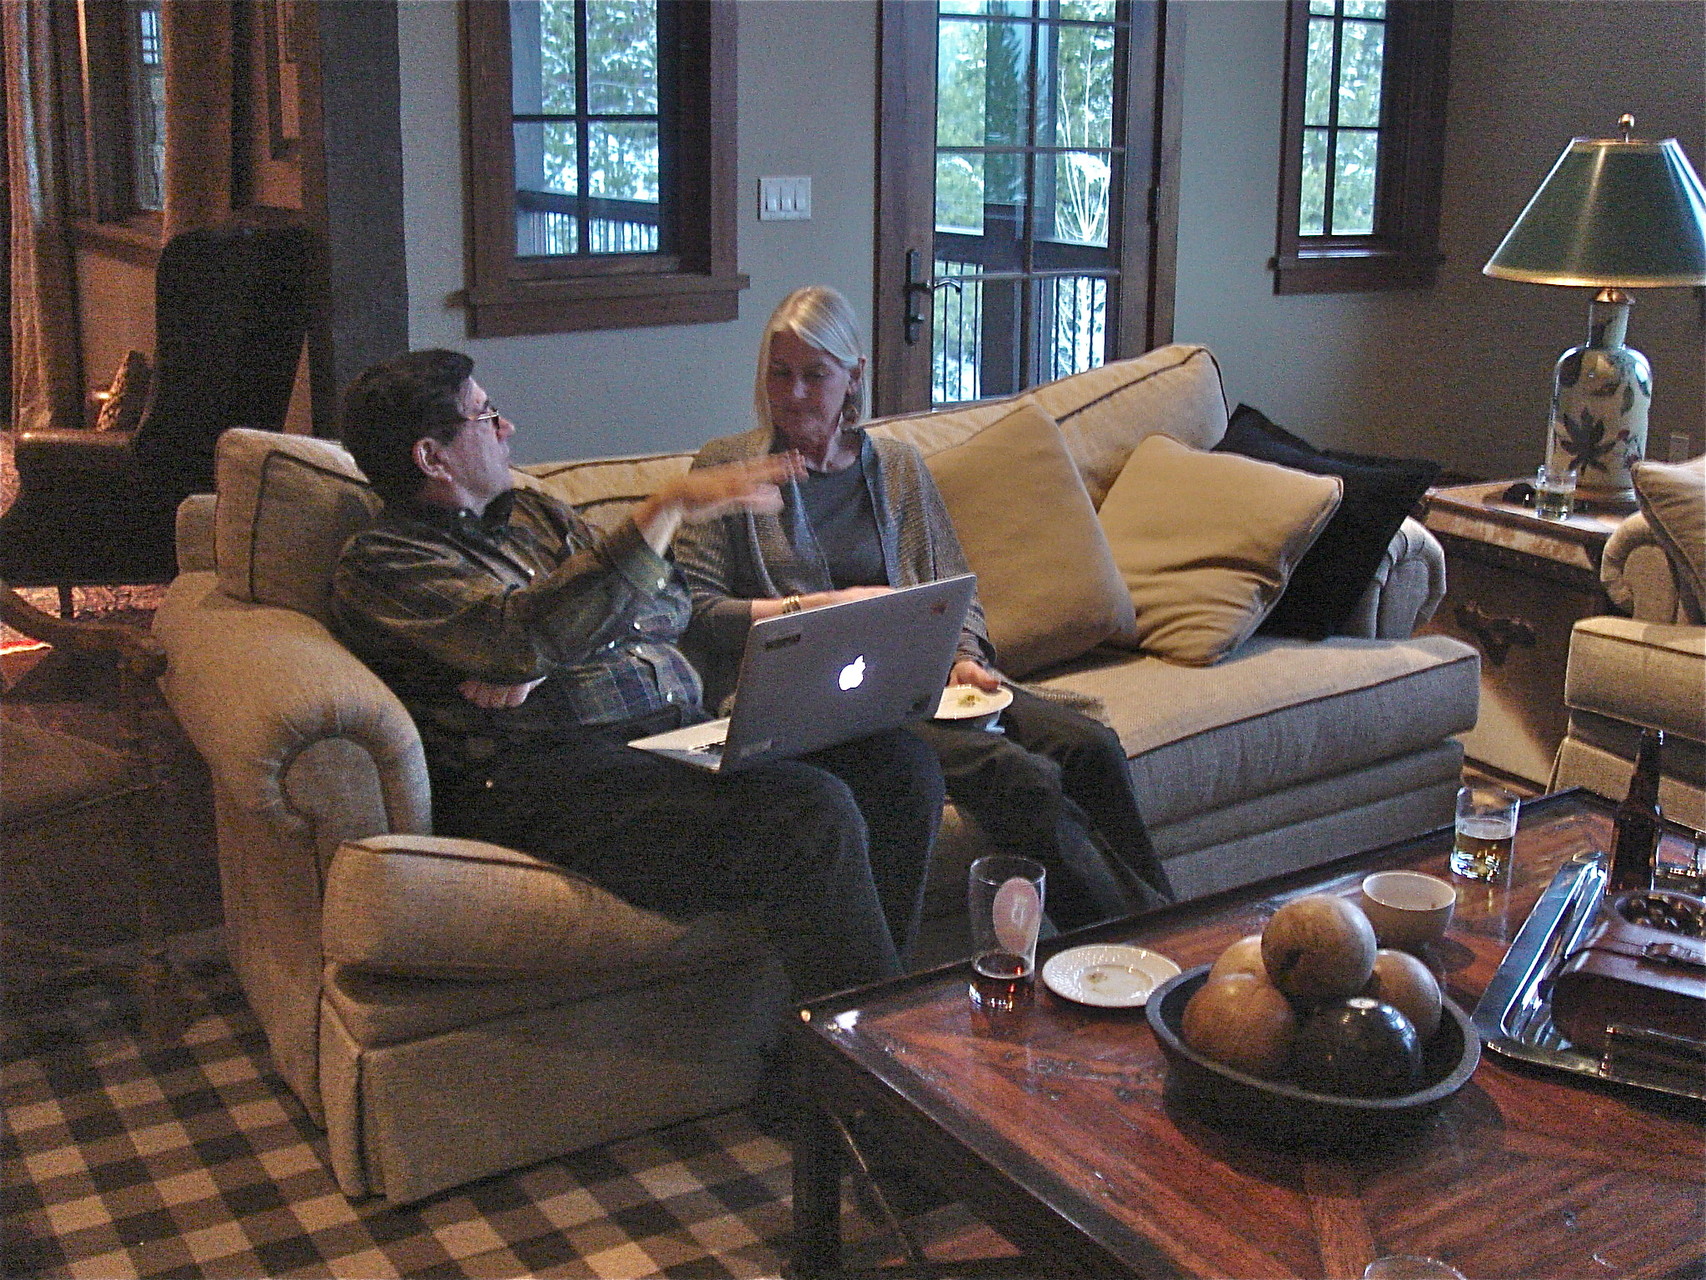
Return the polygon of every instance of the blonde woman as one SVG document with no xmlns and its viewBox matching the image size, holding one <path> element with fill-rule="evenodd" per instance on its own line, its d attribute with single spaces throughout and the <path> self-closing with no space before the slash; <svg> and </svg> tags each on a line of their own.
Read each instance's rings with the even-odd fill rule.
<svg viewBox="0 0 1706 1280">
<path fill-rule="evenodd" d="M 867 368 L 852 307 L 837 290 L 812 285 L 792 292 L 776 307 L 761 337 L 755 391 L 756 429 L 706 443 L 694 468 L 794 451 L 804 461 L 803 473 L 782 482 L 780 512 L 737 512 L 695 526 L 676 538 L 676 557 L 692 592 L 694 620 L 685 639 L 706 674 L 708 700 L 727 694 L 751 623 L 787 610 L 818 607 L 968 571 L 948 513 L 919 452 L 909 444 L 865 434 Z M 1020 688 L 995 733 L 947 721 L 918 722 L 913 729 L 938 752 L 950 795 L 1001 849 L 1038 857 L 1049 867 L 1049 911 L 1057 926 L 1073 927 L 1156 904 L 1171 896 L 1164 873 L 1152 852 L 1132 788 L 1124 750 L 1108 727 Z M 981 607 L 973 600 L 949 682 L 994 691 L 1006 683 L 996 670 Z"/>
</svg>

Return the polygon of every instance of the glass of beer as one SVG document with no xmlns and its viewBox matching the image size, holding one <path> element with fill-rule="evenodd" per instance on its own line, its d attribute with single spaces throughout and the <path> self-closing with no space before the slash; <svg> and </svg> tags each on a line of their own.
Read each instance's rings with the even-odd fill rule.
<svg viewBox="0 0 1706 1280">
<path fill-rule="evenodd" d="M 1454 841 L 1449 868 L 1454 874 L 1479 881 L 1500 881 L 1509 875 L 1520 804 L 1519 797 L 1492 784 L 1473 784 L 1461 788 L 1457 794 Z"/>
<path fill-rule="evenodd" d="M 983 1007 L 1010 1011 L 1031 994 L 1037 942 L 1043 913 L 1045 867 L 1032 859 L 1004 854 L 978 858 L 971 866 L 968 882 L 968 903 L 972 949 L 971 999 Z"/>
<path fill-rule="evenodd" d="M 1537 471 L 1535 483 L 1536 497 L 1536 514 L 1545 519 L 1566 520 L 1574 511 L 1577 483 L 1577 473 L 1571 470 L 1542 465 Z"/>
</svg>

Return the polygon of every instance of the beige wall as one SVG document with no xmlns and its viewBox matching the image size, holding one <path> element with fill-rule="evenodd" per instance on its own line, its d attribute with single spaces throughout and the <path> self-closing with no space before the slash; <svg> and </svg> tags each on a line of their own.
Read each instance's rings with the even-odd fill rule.
<svg viewBox="0 0 1706 1280">
<path fill-rule="evenodd" d="M 1697 167 L 1706 164 L 1702 29 L 1706 7 L 1695 0 L 1459 0 L 1456 11 L 1440 282 L 1431 290 L 1280 298 L 1271 289 L 1284 13 L 1283 0 L 1174 0 L 1183 9 L 1183 132 L 1177 337 L 1210 344 L 1223 359 L 1232 400 L 1244 399 L 1322 445 L 1431 456 L 1470 474 L 1518 474 L 1538 460 L 1553 361 L 1585 330 L 1586 294 L 1577 290 L 1513 284 L 1481 276 L 1480 267 L 1571 135 L 1606 130 L 1624 109 L 1637 114 L 1642 135 L 1678 135 Z M 788 288 L 818 280 L 836 285 L 868 311 L 872 276 L 876 7 L 873 0 L 740 0 L 740 264 L 752 279 L 737 321 L 723 324 L 470 341 L 454 297 L 463 280 L 456 6 L 448 0 L 403 0 L 400 23 L 411 345 L 449 345 L 471 351 L 484 384 L 524 428 L 517 450 L 524 459 L 685 447 L 750 424 L 751 358 L 762 319 Z M 1690 290 L 1640 294 L 1630 337 L 1655 366 L 1654 451 L 1662 455 L 1669 431 L 1689 432 L 1695 453 L 1706 447 L 1702 408 L 1702 325 Z M 759 174 L 810 174 L 815 216 L 809 223 L 758 223 L 754 190 Z"/>
<path fill-rule="evenodd" d="M 876 8 L 865 0 L 743 0 L 739 5 L 739 261 L 752 286 L 741 295 L 739 320 L 728 323 L 468 340 L 463 311 L 451 300 L 463 284 L 460 121 L 458 97 L 456 5 L 445 0 L 403 0 L 399 20 L 411 346 L 443 345 L 468 351 L 477 361 L 476 377 L 519 427 L 516 453 L 521 460 L 694 447 L 708 438 L 752 426 L 752 380 L 758 332 L 776 302 L 798 284 L 829 283 L 845 291 L 863 313 L 869 306 L 872 257 Z M 760 222 L 755 215 L 759 175 L 810 175 L 815 215 L 809 222 Z"/>
<path fill-rule="evenodd" d="M 1186 0 L 1185 80 L 1177 336 L 1211 345 L 1223 360 L 1231 400 L 1243 399 L 1321 445 L 1433 457 L 1469 474 L 1515 476 L 1539 461 L 1553 364 L 1563 349 L 1585 338 L 1587 291 L 1510 283 L 1480 275 L 1480 268 L 1572 135 L 1610 133 L 1619 113 L 1634 112 L 1640 137 L 1678 136 L 1697 169 L 1706 164 L 1703 30 L 1706 8 L 1696 0 L 1461 0 L 1456 4 L 1442 225 L 1443 266 L 1432 290 L 1277 298 L 1265 263 L 1273 252 L 1284 10 L 1281 0 Z M 1690 290 L 1647 290 L 1638 294 L 1629 339 L 1651 359 L 1656 382 L 1650 453 L 1663 457 L 1670 432 L 1688 433 L 1693 454 L 1706 447 L 1700 305 Z"/>
</svg>

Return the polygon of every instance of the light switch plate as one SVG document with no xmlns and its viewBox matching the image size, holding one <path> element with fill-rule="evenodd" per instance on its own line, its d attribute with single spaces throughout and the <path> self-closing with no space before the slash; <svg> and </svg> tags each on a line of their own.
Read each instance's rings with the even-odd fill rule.
<svg viewBox="0 0 1706 1280">
<path fill-rule="evenodd" d="M 809 220 L 811 216 L 811 178 L 807 176 L 760 176 L 759 181 L 758 216 L 760 220 Z"/>
</svg>

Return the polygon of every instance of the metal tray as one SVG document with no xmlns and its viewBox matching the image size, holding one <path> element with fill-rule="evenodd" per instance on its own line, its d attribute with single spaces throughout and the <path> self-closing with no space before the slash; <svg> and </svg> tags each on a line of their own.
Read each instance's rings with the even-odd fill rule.
<svg viewBox="0 0 1706 1280">
<path fill-rule="evenodd" d="M 1584 851 L 1562 865 L 1521 929 L 1476 1008 L 1472 1019 L 1487 1048 L 1507 1057 L 1673 1095 L 1706 1101 L 1706 1079 L 1576 1049 L 1553 1025 L 1545 981 L 1561 959 L 1574 949 L 1598 907 L 1606 883 L 1605 855 L 1599 851 Z"/>
</svg>

